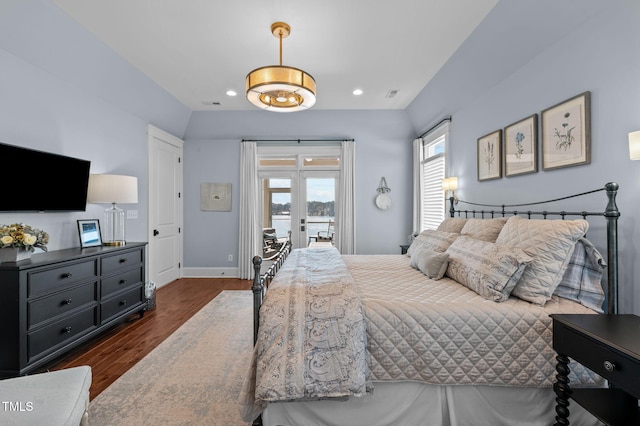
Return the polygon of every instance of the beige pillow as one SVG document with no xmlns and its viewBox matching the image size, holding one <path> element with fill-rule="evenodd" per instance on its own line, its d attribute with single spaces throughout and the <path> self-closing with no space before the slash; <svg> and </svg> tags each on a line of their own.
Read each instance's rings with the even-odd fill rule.
<svg viewBox="0 0 640 426">
<path fill-rule="evenodd" d="M 455 218 L 449 217 L 444 219 L 438 227 L 437 230 L 440 231 L 456 233 L 460 233 L 465 224 L 468 219 L 462 218 Z"/>
<path fill-rule="evenodd" d="M 468 219 L 460 232 L 462 235 L 466 235 L 479 240 L 490 242 L 495 242 L 504 225 L 507 221 L 509 217 L 501 217 L 497 218 L 482 219 L 476 218 Z"/>
<path fill-rule="evenodd" d="M 438 252 L 444 252 L 459 235 L 458 233 L 452 233 L 434 230 L 425 230 L 416 237 L 407 250 L 407 255 L 410 256 L 418 249 L 423 247 Z"/>
<path fill-rule="evenodd" d="M 561 281 L 576 243 L 587 232 L 589 225 L 587 221 L 582 219 L 570 220 L 562 220 L 526 219 L 518 216 L 514 216 L 509 218 L 498 236 L 496 243 L 522 249 L 526 253 L 534 259 L 524 272 L 519 282 L 513 290 L 512 294 L 520 298 L 543 306 L 550 298 Z"/>
<path fill-rule="evenodd" d="M 522 250 L 515 248 L 475 239 L 467 236 L 460 236 L 446 251 L 449 255 L 449 260 L 446 275 L 487 299 L 499 302 L 507 300 L 527 266 L 533 259 Z"/>
<path fill-rule="evenodd" d="M 410 262 L 410 266 L 420 270 L 423 274 L 432 279 L 437 280 L 441 279 L 444 275 L 447 269 L 449 254 L 433 251 L 426 248 L 419 248 L 413 252 Z"/>
</svg>

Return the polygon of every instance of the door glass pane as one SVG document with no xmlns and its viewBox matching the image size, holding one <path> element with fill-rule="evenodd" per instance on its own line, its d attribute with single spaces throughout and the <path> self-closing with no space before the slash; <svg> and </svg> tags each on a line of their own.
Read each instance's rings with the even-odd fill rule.
<svg viewBox="0 0 640 426">
<path fill-rule="evenodd" d="M 309 243 L 333 243 L 335 220 L 335 178 L 310 178 L 306 178 L 307 235 Z"/>
<path fill-rule="evenodd" d="M 265 229 L 273 229 L 278 239 L 287 237 L 288 233 L 291 229 L 291 179 L 281 178 L 264 179 L 265 204 L 263 221 Z"/>
</svg>

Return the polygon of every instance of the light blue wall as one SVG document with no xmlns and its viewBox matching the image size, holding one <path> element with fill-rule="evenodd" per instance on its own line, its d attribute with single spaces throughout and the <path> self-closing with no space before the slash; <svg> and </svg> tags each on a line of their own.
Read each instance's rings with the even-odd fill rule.
<svg viewBox="0 0 640 426">
<path fill-rule="evenodd" d="M 138 176 L 140 203 L 125 207 L 138 209 L 140 219 L 127 221 L 127 239 L 144 242 L 147 238 L 147 124 L 151 123 L 180 136 L 184 133 L 190 114 L 188 109 L 92 36 L 48 1 L 35 0 L 3 1 L 0 5 L 0 141 L 7 143 L 90 160 L 92 173 L 112 173 Z M 89 204 L 86 212 L 70 213 L 0 213 L 0 223 L 24 222 L 45 230 L 50 234 L 49 250 L 79 246 L 75 220 L 86 218 L 102 219 L 105 206 Z M 47 179 L 25 165 L 25 176 L 2 176 L 2 197 L 10 197 L 12 191 L 20 191 L 20 183 L 24 178 Z"/>
<path fill-rule="evenodd" d="M 329 111 L 312 110 L 294 114 L 278 114 L 262 111 L 224 112 L 197 112 L 192 115 L 185 138 L 185 205 L 185 267 L 214 267 L 237 266 L 237 261 L 230 266 L 226 256 L 231 253 L 237 259 L 239 220 L 239 188 L 240 144 L 242 139 L 299 139 L 342 138 L 356 139 L 356 251 L 361 254 L 386 253 L 399 253 L 399 245 L 405 243 L 410 232 L 412 208 L 411 199 L 411 141 L 415 135 L 404 111 Z M 199 187 L 202 182 L 232 182 L 232 212 L 199 212 Z M 393 207 L 386 211 L 379 211 L 374 204 L 376 190 L 383 175 L 392 191 Z"/>
<path fill-rule="evenodd" d="M 601 187 L 608 181 L 618 182 L 621 188 L 617 201 L 622 214 L 619 222 L 620 244 L 620 307 L 625 312 L 640 312 L 640 269 L 636 262 L 640 237 L 636 216 L 639 209 L 640 163 L 629 161 L 627 132 L 640 129 L 640 29 L 640 2 L 630 0 L 557 2 L 549 0 L 540 2 L 501 1 L 476 31 L 406 111 L 417 129 L 423 122 L 437 120 L 443 113 L 452 114 L 451 174 L 459 177 L 459 197 L 468 201 L 485 200 L 495 202 L 540 200 Z M 477 182 L 476 150 L 477 138 L 574 96 L 585 91 L 591 91 L 592 143 L 592 159 L 591 164 L 484 182 Z M 544 38 L 548 35 L 529 22 L 546 25 L 546 30 L 556 32 L 546 48 L 533 47 L 529 56 L 523 56 L 519 48 L 537 37 Z M 595 212 L 603 210 L 606 203 L 604 193 L 598 193 L 587 200 Z M 599 240 L 604 233 L 601 221 L 592 220 L 590 235 Z M 561 14 L 550 13 L 569 3 L 576 7 Z M 485 52 L 481 46 L 494 46 L 486 50 L 488 63 L 479 62 Z M 567 209 L 576 204 L 568 202 Z M 548 26 L 549 20 L 557 26 Z"/>
</svg>

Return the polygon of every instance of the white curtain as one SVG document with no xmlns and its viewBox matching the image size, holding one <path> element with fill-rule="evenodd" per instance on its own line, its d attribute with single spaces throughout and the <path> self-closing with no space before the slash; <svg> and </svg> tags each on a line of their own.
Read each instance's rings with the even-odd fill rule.
<svg viewBox="0 0 640 426">
<path fill-rule="evenodd" d="M 355 233 L 355 141 L 345 141 L 341 142 L 342 160 L 339 183 L 340 187 L 338 193 L 339 197 L 338 210 L 335 212 L 336 216 L 336 239 L 335 243 L 336 247 L 341 254 L 355 254 L 355 242 L 356 238 Z"/>
<path fill-rule="evenodd" d="M 421 227 L 422 209 L 422 185 L 423 179 L 422 174 L 423 168 L 421 163 L 423 158 L 423 142 L 421 138 L 413 140 L 413 217 L 413 227 L 412 232 L 419 232 Z"/>
<path fill-rule="evenodd" d="M 257 143 L 253 142 L 243 141 L 241 147 L 240 202 L 239 254 L 238 257 L 240 278 L 245 279 L 252 279 L 254 275 L 252 259 L 255 255 L 262 255 L 262 250 L 261 246 L 262 240 L 262 233 L 260 227 L 260 204 L 258 186 Z"/>
</svg>

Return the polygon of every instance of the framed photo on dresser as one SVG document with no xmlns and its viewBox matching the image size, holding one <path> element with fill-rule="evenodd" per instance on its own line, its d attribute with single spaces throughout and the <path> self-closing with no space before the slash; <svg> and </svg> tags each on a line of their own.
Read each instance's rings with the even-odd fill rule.
<svg viewBox="0 0 640 426">
<path fill-rule="evenodd" d="M 98 219 L 89 219 L 85 220 L 77 220 L 80 243 L 82 248 L 89 247 L 98 246 L 102 245 L 101 235 L 99 221 Z"/>
</svg>

